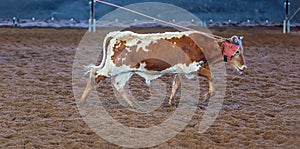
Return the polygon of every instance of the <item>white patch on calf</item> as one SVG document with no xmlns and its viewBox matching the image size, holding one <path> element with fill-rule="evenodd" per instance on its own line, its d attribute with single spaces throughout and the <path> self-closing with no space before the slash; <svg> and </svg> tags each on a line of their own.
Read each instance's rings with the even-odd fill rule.
<svg viewBox="0 0 300 149">
<path fill-rule="evenodd" d="M 128 52 L 132 52 L 133 51 L 129 48 L 125 48 Z M 126 46 L 128 45 L 127 43 Z M 126 54 L 127 56 L 127 53 Z"/>
<path fill-rule="evenodd" d="M 159 78 L 161 75 L 161 73 L 157 71 L 150 71 L 145 68 L 146 64 L 145 63 L 141 63 L 139 68 L 135 70 L 137 71 L 134 73 L 140 76 L 145 79 L 146 85 L 150 86 L 152 80 Z"/>
<path fill-rule="evenodd" d="M 201 65 L 204 62 L 202 61 L 198 62 L 194 62 L 188 65 L 188 66 L 185 64 L 177 64 L 167 69 L 162 71 L 162 73 L 177 73 L 188 74 L 198 71 L 200 69 Z"/>
<path fill-rule="evenodd" d="M 137 52 L 141 49 L 145 51 L 146 52 L 150 51 L 146 48 L 146 47 L 152 43 L 153 44 L 157 43 L 157 40 L 152 40 L 154 41 L 148 40 L 142 40 L 141 43 L 137 44 L 137 47 L 136 52 Z"/>
<path fill-rule="evenodd" d="M 126 59 L 126 57 L 125 57 L 123 58 L 122 59 L 122 64 Z"/>
<path fill-rule="evenodd" d="M 124 87 L 129 79 L 130 79 L 133 74 L 134 73 L 130 73 L 131 72 L 127 73 L 123 73 L 119 74 L 115 77 L 114 84 L 114 85 L 117 90 L 119 90 Z"/>
<path fill-rule="evenodd" d="M 146 72 L 136 72 L 134 73 L 140 76 L 145 79 L 145 82 L 147 86 L 150 86 L 151 85 L 151 81 L 160 77 L 161 77 L 162 74 L 156 74 L 158 75 L 152 74 L 150 74 Z"/>
</svg>

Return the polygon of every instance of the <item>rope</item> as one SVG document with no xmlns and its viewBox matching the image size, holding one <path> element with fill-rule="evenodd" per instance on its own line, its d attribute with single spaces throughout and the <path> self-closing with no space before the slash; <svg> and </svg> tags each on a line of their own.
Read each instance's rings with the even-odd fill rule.
<svg viewBox="0 0 300 149">
<path fill-rule="evenodd" d="M 218 38 L 222 40 L 226 40 L 229 38 L 226 38 L 219 36 L 199 31 L 186 27 L 173 23 L 163 20 L 153 17 L 137 11 L 129 9 L 130 8 L 123 7 L 115 4 L 100 0 L 94 0 L 97 2 L 105 4 L 111 6 L 122 9 L 126 11 L 128 11 L 139 15 L 144 17 L 149 18 L 162 23 L 170 25 L 176 27 L 181 28 L 187 30 L 196 32 L 208 35 L 212 37 Z"/>
<path fill-rule="evenodd" d="M 300 9 L 300 6 L 295 12 L 289 19 L 288 21 L 292 20 L 296 14 L 297 14 Z"/>
</svg>

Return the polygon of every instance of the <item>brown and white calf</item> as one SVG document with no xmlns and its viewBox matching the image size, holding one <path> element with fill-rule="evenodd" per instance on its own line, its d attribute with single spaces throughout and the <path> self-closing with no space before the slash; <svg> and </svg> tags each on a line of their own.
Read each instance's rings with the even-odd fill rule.
<svg viewBox="0 0 300 149">
<path fill-rule="evenodd" d="M 113 85 L 122 97 L 132 106 L 134 106 L 134 102 L 129 98 L 124 90 L 124 86 L 134 73 L 144 78 L 147 84 L 150 85 L 150 81 L 159 77 L 165 74 L 176 74 L 173 82 L 172 91 L 169 102 L 172 106 L 175 103 L 173 99 L 180 83 L 180 80 L 178 74 L 183 74 L 188 78 L 192 78 L 196 76 L 203 76 L 209 80 L 209 91 L 211 96 L 214 92 L 214 87 L 212 81 L 212 76 L 209 67 L 220 62 L 225 61 L 235 68 L 238 72 L 242 73 L 246 67 L 243 54 L 243 50 L 240 37 L 234 36 L 227 40 L 216 38 L 213 36 L 203 33 L 195 31 L 158 33 L 152 34 L 139 34 L 128 31 L 116 31 L 108 34 L 105 38 L 103 45 L 103 56 L 101 64 L 97 66 L 91 64 L 89 67 L 90 78 L 88 82 L 85 90 L 80 100 L 80 105 L 84 104 L 87 97 L 94 83 L 98 83 L 102 80 L 109 77 L 114 77 L 113 81 Z"/>
</svg>

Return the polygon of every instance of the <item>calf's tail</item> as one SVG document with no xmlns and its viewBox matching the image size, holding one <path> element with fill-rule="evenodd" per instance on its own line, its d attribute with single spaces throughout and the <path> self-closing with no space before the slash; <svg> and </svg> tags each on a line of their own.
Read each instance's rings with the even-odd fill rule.
<svg viewBox="0 0 300 149">
<path fill-rule="evenodd" d="M 85 103 L 87 97 L 92 89 L 94 84 L 95 84 L 95 77 L 97 69 L 97 66 L 96 66 L 92 64 L 88 65 L 90 66 L 86 66 L 87 70 L 86 74 L 85 72 L 86 75 L 89 74 L 89 78 L 85 89 L 81 97 L 79 102 L 80 106 L 83 106 Z"/>
<path fill-rule="evenodd" d="M 93 64 L 91 64 L 87 66 L 85 66 L 86 70 L 86 71 L 85 75 L 89 75 L 89 78 L 85 89 L 81 97 L 80 101 L 80 105 L 83 106 L 85 103 L 87 97 L 92 89 L 94 84 L 96 83 L 95 80 L 96 75 L 97 71 L 103 68 L 104 67 L 107 56 L 107 49 L 110 41 L 115 35 L 119 33 L 120 32 L 112 32 L 108 34 L 107 34 L 105 38 L 104 37 L 103 47 L 102 52 L 103 50 L 102 60 L 99 66 L 97 66 Z"/>
</svg>

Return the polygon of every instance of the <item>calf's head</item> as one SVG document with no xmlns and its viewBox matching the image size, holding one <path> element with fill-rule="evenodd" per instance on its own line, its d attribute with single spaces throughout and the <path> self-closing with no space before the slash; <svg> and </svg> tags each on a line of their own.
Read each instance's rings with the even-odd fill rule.
<svg viewBox="0 0 300 149">
<path fill-rule="evenodd" d="M 247 67 L 245 63 L 244 55 L 244 50 L 242 46 L 242 38 L 244 37 L 232 36 L 230 40 L 224 42 L 224 48 L 223 53 L 224 61 L 228 62 L 231 66 L 235 68 L 239 73 L 242 73 Z"/>
</svg>

